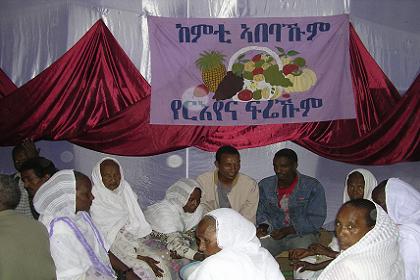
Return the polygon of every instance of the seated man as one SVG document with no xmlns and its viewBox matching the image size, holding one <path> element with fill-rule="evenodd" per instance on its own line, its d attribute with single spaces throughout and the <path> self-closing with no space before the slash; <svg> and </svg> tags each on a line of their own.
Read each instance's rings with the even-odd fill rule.
<svg viewBox="0 0 420 280">
<path fill-rule="evenodd" d="M 276 153 L 273 160 L 274 170 L 276 175 L 265 178 L 259 183 L 260 197 L 257 214 L 257 236 L 264 239 L 261 240 L 262 246 L 269 250 L 271 254 L 275 256 L 283 251 L 294 248 L 306 248 L 311 244 L 318 240 L 319 230 L 323 224 L 326 217 L 326 200 L 323 187 L 317 179 L 301 174 L 297 170 L 297 155 L 292 149 L 282 149 Z"/>
<path fill-rule="evenodd" d="M 54 262 L 51 256 L 47 229 L 39 222 L 17 213 L 14 209 L 19 202 L 20 196 L 19 190 L 15 185 L 13 179 L 8 176 L 2 175 L 0 178 L 0 272 L 0 279 L 56 279 L 55 268 Z"/>
<path fill-rule="evenodd" d="M 25 215 L 33 219 L 33 216 L 30 205 L 28 194 L 24 189 L 24 185 L 21 179 L 21 168 L 24 162 L 39 155 L 39 151 L 31 140 L 25 139 L 19 144 L 14 147 L 12 151 L 12 156 L 14 165 L 17 172 L 12 175 L 16 182 L 16 183 L 20 190 L 21 194 L 20 202 L 16 208 L 17 212 Z"/>
<path fill-rule="evenodd" d="M 345 203 L 340 209 L 336 218 L 336 234 L 341 252 L 323 271 L 318 279 L 321 280 L 331 279 L 350 280 L 379 280 L 383 279 L 392 280 L 399 280 L 404 279 L 404 267 L 398 249 L 398 229 L 381 207 L 366 199 L 356 199 Z"/>
<path fill-rule="evenodd" d="M 391 178 L 380 183 L 373 191 L 372 196 L 373 200 L 380 205 L 389 215 L 392 220 L 397 224 L 399 231 L 399 243 L 400 253 L 404 262 L 405 270 L 406 280 L 420 280 L 420 192 L 402 180 L 395 178 Z"/>
<path fill-rule="evenodd" d="M 285 280 L 275 259 L 269 253 L 266 249 L 262 248 L 256 234 L 255 226 L 234 210 L 225 208 L 221 208 L 210 212 L 202 219 L 197 228 L 196 235 L 198 242 L 200 251 L 204 253 L 206 259 L 198 265 L 192 273 L 187 279 L 190 280 L 225 279 L 234 280 L 253 280 L 257 279 L 264 280 Z"/>
<path fill-rule="evenodd" d="M 54 164 L 49 160 L 43 157 L 35 157 L 28 160 L 23 163 L 20 169 L 21 179 L 27 192 L 28 192 L 30 205 L 32 214 L 38 220 L 39 214 L 34 210 L 32 201 L 34 196 L 36 192 L 52 175 L 58 171 Z"/>
<path fill-rule="evenodd" d="M 236 148 L 229 146 L 222 146 L 217 150 L 215 164 L 216 170 L 207 172 L 198 176 L 197 180 L 202 187 L 203 191 L 202 202 L 206 212 L 220 208 L 232 208 L 238 212 L 250 221 L 255 224 L 259 196 L 257 184 L 255 180 L 243 174 L 239 173 L 240 167 L 240 154 Z"/>
</svg>

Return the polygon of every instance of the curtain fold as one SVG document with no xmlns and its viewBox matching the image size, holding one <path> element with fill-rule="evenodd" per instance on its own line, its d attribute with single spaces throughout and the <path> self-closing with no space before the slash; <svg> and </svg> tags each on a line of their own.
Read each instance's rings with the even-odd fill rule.
<svg viewBox="0 0 420 280">
<path fill-rule="evenodd" d="M 76 144 L 98 151 L 112 154 L 130 156 L 145 156 L 158 154 L 192 146 L 209 151 L 215 151 L 221 145 L 231 144 L 240 149 L 262 146 L 282 141 L 291 140 L 323 157 L 339 161 L 357 164 L 375 165 L 420 160 L 419 149 L 419 139 L 420 123 L 419 117 L 420 75 L 415 81 L 405 95 L 401 98 L 397 91 L 365 48 L 352 27 L 350 25 L 350 45 L 351 69 L 357 116 L 357 120 L 343 120 L 298 124 L 221 127 L 199 126 L 170 126 L 149 124 L 150 100 L 150 87 L 120 47 L 104 23 L 100 19 L 74 47 L 47 69 L 9 96 L 0 99 L 0 114 L 0 145 L 13 145 L 27 137 L 34 139 L 68 140 Z M 21 100 L 26 100 L 23 105 Z"/>
<path fill-rule="evenodd" d="M 150 94 L 150 87 L 130 60 L 106 26 L 102 21 L 98 21 L 74 46 L 55 62 L 37 76 L 19 88 L 12 94 L 0 100 L 0 141 L 1 145 L 12 145 L 24 138 L 55 140 L 67 139 L 77 136 L 93 127 Z"/>
<path fill-rule="evenodd" d="M 2 69 L 0 69 L 0 98 L 4 97 L 8 95 L 17 89 L 16 85 L 13 83 Z"/>
</svg>

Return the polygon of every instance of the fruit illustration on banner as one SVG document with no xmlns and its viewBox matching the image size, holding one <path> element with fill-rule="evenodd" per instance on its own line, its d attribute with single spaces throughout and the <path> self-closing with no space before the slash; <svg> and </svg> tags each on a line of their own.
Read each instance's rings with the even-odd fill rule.
<svg viewBox="0 0 420 280">
<path fill-rule="evenodd" d="M 284 92 L 283 96 L 287 96 L 291 93 L 305 92 L 315 85 L 317 81 L 317 77 L 315 72 L 307 67 L 306 61 L 303 57 L 297 56 L 299 52 L 291 50 L 287 52 L 281 48 L 277 48 L 283 64 L 283 73 L 286 78 L 290 80 L 291 84 L 290 86 L 284 88 L 285 94 Z"/>
<path fill-rule="evenodd" d="M 293 86 L 288 87 L 284 88 L 285 92 L 290 93 L 304 92 L 308 90 L 316 83 L 317 79 L 316 75 L 314 71 L 308 68 L 303 68 L 299 74 L 300 75 L 293 75 L 293 73 L 285 76 L 290 80 L 293 85 Z"/>
<path fill-rule="evenodd" d="M 225 55 L 218 51 L 213 50 L 211 51 L 204 51 L 196 61 L 196 66 L 200 69 L 203 83 L 207 88 L 210 92 L 216 92 L 217 88 L 223 79 L 226 75 L 226 68 L 224 64 L 224 59 Z"/>
<path fill-rule="evenodd" d="M 201 84 L 199 85 L 194 88 L 193 95 L 197 97 L 202 97 L 208 95 L 209 91 L 207 88 L 204 84 Z"/>
<path fill-rule="evenodd" d="M 221 100 L 231 99 L 244 102 L 273 100 L 281 98 L 289 98 L 291 94 L 305 92 L 311 89 L 317 83 L 317 77 L 315 72 L 307 66 L 305 58 L 301 56 L 299 52 L 294 50 L 286 51 L 280 47 L 276 47 L 277 53 L 268 47 L 253 46 L 249 46 L 236 51 L 231 57 L 228 64 L 227 71 L 224 63 L 225 55 L 219 51 L 211 50 L 202 52 L 196 62 L 197 67 L 200 68 L 203 84 L 196 87 L 194 94 L 197 97 L 206 95 L 210 92 L 215 93 L 212 99 Z"/>
</svg>

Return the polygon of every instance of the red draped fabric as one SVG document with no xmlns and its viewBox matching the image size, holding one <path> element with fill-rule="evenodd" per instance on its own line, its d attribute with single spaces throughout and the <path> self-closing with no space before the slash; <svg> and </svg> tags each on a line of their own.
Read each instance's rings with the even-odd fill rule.
<svg viewBox="0 0 420 280">
<path fill-rule="evenodd" d="M 142 98 L 150 94 L 150 86 L 140 74 L 103 22 L 99 21 L 67 52 L 48 68 L 7 97 L 0 99 L 0 144 L 5 145 L 12 145 L 27 137 L 34 139 L 51 139 L 56 140 L 76 137 L 87 131 L 137 102 Z"/>
<path fill-rule="evenodd" d="M 350 34 L 351 69 L 356 103 L 357 119 L 298 124 L 222 127 L 149 125 L 150 97 L 150 87 L 120 47 L 103 22 L 99 20 L 80 41 L 62 57 L 42 73 L 7 97 L 0 100 L 0 145 L 13 145 L 27 137 L 35 139 L 65 139 L 82 146 L 99 151 L 119 155 L 139 156 L 152 155 L 192 146 L 205 150 L 214 151 L 221 145 L 230 144 L 240 149 L 261 146 L 283 141 L 290 140 L 324 157 L 335 160 L 358 164 L 387 164 L 405 161 L 419 160 L 419 139 L 420 123 L 419 116 L 420 76 L 402 98 L 366 50 L 352 27 Z"/>
<path fill-rule="evenodd" d="M 8 95 L 12 92 L 16 90 L 17 88 L 16 86 L 3 71 L 4 70 L 0 69 L 0 98 L 1 98 Z"/>
</svg>

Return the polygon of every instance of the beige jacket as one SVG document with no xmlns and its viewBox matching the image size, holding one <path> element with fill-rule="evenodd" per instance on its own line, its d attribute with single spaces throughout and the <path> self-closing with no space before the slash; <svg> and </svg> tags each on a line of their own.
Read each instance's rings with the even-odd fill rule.
<svg viewBox="0 0 420 280">
<path fill-rule="evenodd" d="M 237 211 L 243 216 L 253 223 L 255 224 L 256 220 L 256 215 L 259 199 L 259 190 L 256 181 L 249 176 L 239 173 L 229 194 L 227 195 L 232 208 Z M 203 193 L 201 201 L 205 209 L 205 213 L 213 210 L 219 208 L 219 202 L 216 189 L 217 187 L 217 170 L 199 175 L 196 180 L 199 182 L 203 189 Z"/>
</svg>

